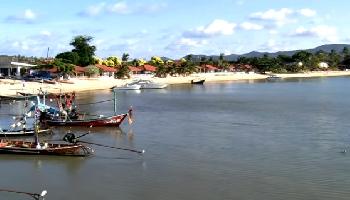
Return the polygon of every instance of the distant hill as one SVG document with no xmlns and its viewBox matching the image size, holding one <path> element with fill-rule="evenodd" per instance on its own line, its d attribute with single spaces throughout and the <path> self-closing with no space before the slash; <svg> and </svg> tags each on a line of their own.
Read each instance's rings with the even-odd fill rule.
<svg viewBox="0 0 350 200">
<path fill-rule="evenodd" d="M 297 52 L 303 50 L 294 50 L 290 51 L 280 51 L 272 53 L 266 52 L 262 52 L 254 51 L 247 53 L 239 55 L 240 54 L 232 54 L 224 56 L 224 59 L 230 61 L 236 61 L 238 57 L 263 57 L 265 53 L 266 54 L 270 57 L 276 57 L 279 55 L 284 55 L 291 56 L 295 54 Z M 333 49 L 338 53 L 342 52 L 342 51 L 344 47 L 348 47 L 350 51 L 350 44 L 326 44 L 328 45 L 323 45 L 316 47 L 312 49 L 303 49 L 306 51 L 311 53 L 315 53 L 321 50 L 328 53 Z M 193 60 L 196 61 L 200 61 L 201 58 L 204 57 L 208 60 L 211 58 L 214 60 L 218 60 L 219 56 L 217 55 L 212 55 L 210 56 L 206 55 L 191 55 Z"/>
</svg>

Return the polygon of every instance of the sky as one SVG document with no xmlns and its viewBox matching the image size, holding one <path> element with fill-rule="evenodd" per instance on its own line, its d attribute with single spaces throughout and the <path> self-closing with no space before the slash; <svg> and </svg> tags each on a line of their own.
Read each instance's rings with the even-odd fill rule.
<svg viewBox="0 0 350 200">
<path fill-rule="evenodd" d="M 226 55 L 247 53 L 253 51 L 273 52 L 280 51 L 313 48 L 320 45 L 337 43 L 346 44 L 350 43 L 350 29 L 348 25 L 350 1 L 336 0 L 215 0 L 72 0 L 2 0 L 0 10 L 0 55 L 19 55 L 45 57 L 49 48 L 49 56 L 53 57 L 59 53 L 71 50 L 70 42 L 76 35 L 85 35 L 93 37 L 92 44 L 96 46 L 96 55 L 102 58 L 113 56 L 121 57 L 122 53 L 128 53 L 131 58 L 143 58 L 148 59 L 152 56 L 165 56 L 170 58 L 177 59 L 189 54 L 217 55 L 222 53 Z"/>
</svg>

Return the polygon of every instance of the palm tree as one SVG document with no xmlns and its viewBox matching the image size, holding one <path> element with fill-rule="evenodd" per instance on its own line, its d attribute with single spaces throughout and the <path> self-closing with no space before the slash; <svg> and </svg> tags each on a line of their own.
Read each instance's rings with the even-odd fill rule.
<svg viewBox="0 0 350 200">
<path fill-rule="evenodd" d="M 122 59 L 123 62 L 127 62 L 129 58 L 129 54 L 127 53 L 123 53 L 122 58 Z"/>
</svg>

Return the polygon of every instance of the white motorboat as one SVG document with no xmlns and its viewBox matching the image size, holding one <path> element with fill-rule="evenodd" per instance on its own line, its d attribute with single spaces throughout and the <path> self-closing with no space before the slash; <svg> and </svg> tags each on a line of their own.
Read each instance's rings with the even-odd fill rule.
<svg viewBox="0 0 350 200">
<path fill-rule="evenodd" d="M 139 90 L 141 89 L 141 85 L 133 83 L 130 83 L 126 84 L 122 86 L 118 87 L 114 87 L 113 90 Z"/>
<path fill-rule="evenodd" d="M 272 74 L 270 75 L 266 78 L 268 81 L 273 81 L 280 80 L 283 78 L 274 74 Z"/>
<path fill-rule="evenodd" d="M 157 83 L 150 80 L 136 80 L 138 81 L 134 81 L 132 84 L 140 85 L 141 87 L 141 89 L 162 89 L 167 87 L 169 85 L 167 84 L 161 83 Z"/>
</svg>

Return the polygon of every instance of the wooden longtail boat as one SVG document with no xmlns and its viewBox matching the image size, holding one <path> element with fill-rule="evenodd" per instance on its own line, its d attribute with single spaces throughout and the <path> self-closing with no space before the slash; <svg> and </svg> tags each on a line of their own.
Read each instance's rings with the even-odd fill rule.
<svg viewBox="0 0 350 200">
<path fill-rule="evenodd" d="M 83 120 L 77 119 L 68 120 L 58 119 L 52 119 L 44 120 L 43 122 L 50 126 L 84 126 L 88 127 L 92 126 L 94 127 L 107 126 L 119 127 L 119 126 L 124 120 L 128 115 L 129 114 L 120 114 L 122 115 L 117 115 L 108 117 L 104 117 L 91 119 L 81 119 Z"/>
<path fill-rule="evenodd" d="M 35 133 L 34 129 L 20 130 L 8 130 L 4 129 L 6 130 L 0 130 L 0 137 L 7 137 L 24 136 L 34 136 L 35 134 Z M 38 130 L 39 135 L 40 134 L 45 133 L 50 133 L 51 131 L 51 129 L 45 129 L 41 130 Z"/>
<path fill-rule="evenodd" d="M 205 80 L 206 79 L 193 79 L 192 81 L 191 79 L 191 84 L 204 84 Z"/>
<path fill-rule="evenodd" d="M 39 146 L 36 142 L 16 141 L 1 141 L 0 144 L 0 154 L 11 154 L 34 155 L 44 155 L 67 156 L 88 156 L 92 154 L 93 153 L 93 149 L 89 147 L 85 146 L 81 144 L 56 143 L 39 143 L 40 145 Z"/>
</svg>

